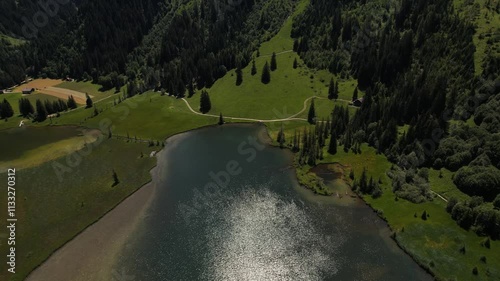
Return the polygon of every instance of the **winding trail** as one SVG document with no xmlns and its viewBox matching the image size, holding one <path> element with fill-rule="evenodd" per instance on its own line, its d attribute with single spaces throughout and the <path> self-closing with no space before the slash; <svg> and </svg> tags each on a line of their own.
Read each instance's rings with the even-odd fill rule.
<svg viewBox="0 0 500 281">
<path fill-rule="evenodd" d="M 266 123 L 281 122 L 288 121 L 303 121 L 307 122 L 309 120 L 302 118 L 296 118 L 296 117 L 304 112 L 307 108 L 307 102 L 312 99 L 316 98 L 320 99 L 324 99 L 326 98 L 315 96 L 313 96 L 308 98 L 304 101 L 302 110 L 295 114 L 289 117 L 281 119 L 256 119 L 248 118 L 236 117 L 232 117 L 224 116 L 224 119 L 235 120 Z M 181 98 L 186 104 L 191 112 L 197 115 L 211 117 L 219 117 L 218 115 L 208 114 L 204 114 L 194 110 L 189 103 L 185 98 Z"/>
<path fill-rule="evenodd" d="M 293 50 L 288 50 L 284 51 L 276 53 L 276 55 L 279 55 L 287 53 L 293 52 Z M 271 54 L 268 54 L 264 55 L 259 56 L 261 57 L 270 57 L 273 55 Z"/>
<path fill-rule="evenodd" d="M 438 193 L 432 190 L 429 191 L 434 194 L 444 201 L 447 202 L 448 202 L 448 200 Z"/>
</svg>

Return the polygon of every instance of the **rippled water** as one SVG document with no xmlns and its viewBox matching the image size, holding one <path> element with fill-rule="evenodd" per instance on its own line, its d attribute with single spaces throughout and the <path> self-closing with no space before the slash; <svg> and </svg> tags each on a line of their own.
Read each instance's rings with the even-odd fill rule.
<svg viewBox="0 0 500 281">
<path fill-rule="evenodd" d="M 115 280 L 176 280 L 385 280 L 432 280 L 410 258 L 400 251 L 390 239 L 387 227 L 366 206 L 342 207 L 307 195 L 297 184 L 290 166 L 290 154 L 277 148 L 252 146 L 249 138 L 253 138 L 263 132 L 264 128 L 260 126 L 241 125 L 202 129 L 169 139 L 165 155 L 166 167 L 158 181 L 159 186 L 155 199 L 139 229 L 133 234 L 116 265 Z M 238 163 L 237 167 L 228 168 L 228 163 Z M 231 170 L 240 172 L 231 175 Z"/>
<path fill-rule="evenodd" d="M 205 266 L 203 278 L 208 280 L 322 280 L 323 273 L 328 272 L 333 273 L 337 272 L 337 264 L 332 254 L 341 243 L 341 238 L 332 243 L 331 235 L 326 235 L 311 222 L 311 218 L 302 207 L 293 202 L 287 202 L 282 198 L 268 189 L 250 189 L 243 192 L 227 208 L 221 209 L 208 218 L 208 234 L 206 238 L 208 251 L 204 259 Z"/>
</svg>

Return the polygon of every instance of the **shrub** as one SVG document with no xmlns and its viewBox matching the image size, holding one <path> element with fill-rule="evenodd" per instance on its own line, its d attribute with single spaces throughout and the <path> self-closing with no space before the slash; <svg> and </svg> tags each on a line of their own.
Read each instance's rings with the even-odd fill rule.
<svg viewBox="0 0 500 281">
<path fill-rule="evenodd" d="M 492 166 L 476 166 L 470 167 L 466 166 L 461 168 L 457 173 L 454 178 L 454 182 L 461 191 L 472 196 L 476 195 L 481 196 L 486 200 L 491 201 L 500 193 L 500 173 L 499 169 Z"/>
</svg>

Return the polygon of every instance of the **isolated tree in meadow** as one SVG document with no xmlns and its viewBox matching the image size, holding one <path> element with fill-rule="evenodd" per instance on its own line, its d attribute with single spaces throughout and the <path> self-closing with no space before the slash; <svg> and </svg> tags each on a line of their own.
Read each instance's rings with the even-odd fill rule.
<svg viewBox="0 0 500 281">
<path fill-rule="evenodd" d="M 425 210 L 422 214 L 421 218 L 423 219 L 421 220 L 427 220 L 427 213 Z"/>
<path fill-rule="evenodd" d="M 255 58 L 252 62 L 251 74 L 253 77 L 256 73 L 257 75 L 257 70 L 255 60 Z"/>
<path fill-rule="evenodd" d="M 113 181 L 113 185 L 112 185 L 113 187 L 119 184 L 120 181 L 119 180 L 116 172 L 113 168 L 112 175 Z"/>
<path fill-rule="evenodd" d="M 293 64 L 293 68 L 296 69 L 297 69 L 298 65 L 297 59 L 295 57 Z"/>
<path fill-rule="evenodd" d="M 353 93 L 352 100 L 353 101 L 357 100 L 358 98 L 358 88 L 356 87 Z"/>
<path fill-rule="evenodd" d="M 277 68 L 276 54 L 274 51 L 271 58 L 271 63 L 270 67 L 271 71 L 275 71 Z"/>
<path fill-rule="evenodd" d="M 334 155 L 337 153 L 337 138 L 334 132 L 332 131 L 331 133 L 330 142 L 329 146 L 328 151 L 329 154 Z"/>
<path fill-rule="evenodd" d="M 309 109 L 308 116 L 308 122 L 311 124 L 315 124 L 316 122 L 316 114 L 315 109 L 314 100 L 313 98 Z"/>
<path fill-rule="evenodd" d="M 91 108 L 93 106 L 93 102 L 90 96 L 86 93 L 86 108 Z"/>
<path fill-rule="evenodd" d="M 77 105 L 75 101 L 73 96 L 71 95 L 68 97 L 67 106 L 70 109 L 76 109 L 77 107 Z"/>
<path fill-rule="evenodd" d="M 36 116 L 35 121 L 40 122 L 42 122 L 46 120 L 47 118 L 47 112 L 44 105 L 43 104 L 38 98 L 36 101 Z"/>
<path fill-rule="evenodd" d="M 224 120 L 222 113 L 220 113 L 218 125 L 223 125 L 225 123 Z"/>
<path fill-rule="evenodd" d="M 204 89 L 201 93 L 200 100 L 200 112 L 202 112 L 204 114 L 208 113 L 211 109 L 211 103 L 209 95 L 207 91 L 205 90 Z"/>
<path fill-rule="evenodd" d="M 270 63 L 266 62 L 263 68 L 261 79 L 261 82 L 265 84 L 266 84 L 270 83 L 271 79 L 271 75 L 270 71 L 269 64 Z"/>
<path fill-rule="evenodd" d="M 238 67 L 235 72 L 236 72 L 236 86 L 240 86 L 242 84 L 243 80 L 243 75 L 242 70 Z"/>
</svg>

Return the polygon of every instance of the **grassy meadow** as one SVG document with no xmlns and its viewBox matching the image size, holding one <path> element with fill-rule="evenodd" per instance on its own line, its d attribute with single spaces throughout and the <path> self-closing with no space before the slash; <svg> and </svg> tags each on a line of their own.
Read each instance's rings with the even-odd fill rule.
<svg viewBox="0 0 500 281">
<path fill-rule="evenodd" d="M 102 99 L 107 98 L 115 94 L 115 90 L 114 88 L 106 91 L 101 91 L 101 86 L 97 84 L 92 84 L 92 82 L 90 81 L 76 81 L 72 82 L 66 81 L 56 86 L 59 88 L 67 89 L 84 93 L 88 93 L 90 95 L 94 97 L 94 101 L 98 101 Z"/>
<path fill-rule="evenodd" d="M 17 207 L 16 214 L 18 219 L 17 240 L 17 270 L 10 280 L 21 280 L 38 265 L 48 258 L 53 251 L 63 245 L 88 226 L 94 222 L 137 189 L 150 180 L 149 170 L 156 164 L 156 158 L 148 158 L 150 151 L 160 149 L 141 143 L 125 142 L 120 140 L 107 139 L 100 144 L 92 143 L 82 150 L 35 167 L 17 171 Z M 112 169 L 117 173 L 120 183 L 113 187 Z M 0 273 L 0 280 L 8 280 L 5 266 Z M 59 177 L 55 167 L 63 167 L 68 170 Z M 0 249 L 3 253 L 7 252 L 7 244 L 1 244 Z M 7 209 L 4 197 L 0 203 L 1 209 Z M 6 221 L 6 212 L 0 212 L 1 221 Z M 6 229 L 2 229 L 0 234 L 4 237 Z M 141 153 L 147 155 L 141 159 Z M 0 176 L 5 179 L 5 173 Z"/>
<path fill-rule="evenodd" d="M 29 95 L 24 95 L 24 96 L 20 93 L 8 93 L 0 95 L 0 101 L 3 101 L 5 99 L 9 102 L 12 107 L 14 111 L 14 116 L 8 119 L 0 120 L 0 131 L 5 129 L 18 127 L 21 120 L 28 120 L 19 116 L 20 112 L 19 111 L 19 100 L 22 98 L 27 98 L 31 103 L 36 111 L 36 100 L 38 99 L 43 102 L 46 100 L 50 101 L 50 102 L 59 100 L 58 98 L 50 95 L 40 93 L 36 93 Z"/>
<path fill-rule="evenodd" d="M 322 115 L 326 118 L 333 107 L 329 108 L 332 101 L 327 100 L 329 82 L 333 75 L 325 70 L 313 70 L 306 67 L 297 53 L 293 52 L 293 40 L 290 35 L 294 16 L 302 12 L 310 1 L 300 1 L 294 15 L 287 19 L 282 28 L 273 38 L 266 42 L 262 43 L 259 49 L 260 55 L 254 54 L 257 72 L 254 76 L 251 75 L 252 63 L 242 69 L 243 77 L 243 82 L 240 86 L 236 86 L 236 77 L 235 70 L 231 70 L 222 78 L 216 81 L 212 88 L 206 89 L 209 93 L 212 105 L 211 114 L 217 114 L 221 113 L 226 116 L 261 119 L 280 119 L 292 116 L 304 109 L 304 101 L 313 96 L 321 97 L 323 99 L 316 99 L 315 105 L 322 110 L 318 116 Z M 339 99 L 350 100 L 357 84 L 352 78 L 344 80 L 339 80 Z M 271 81 L 268 85 L 261 82 L 262 70 L 266 62 L 270 63 L 272 52 L 276 52 L 277 69 L 271 72 Z M 196 111 L 199 107 L 199 92 L 188 100 L 191 106 Z M 295 58 L 298 62 L 298 68 L 294 70 L 293 65 Z M 308 105 L 300 117 L 307 116 Z"/>
</svg>

